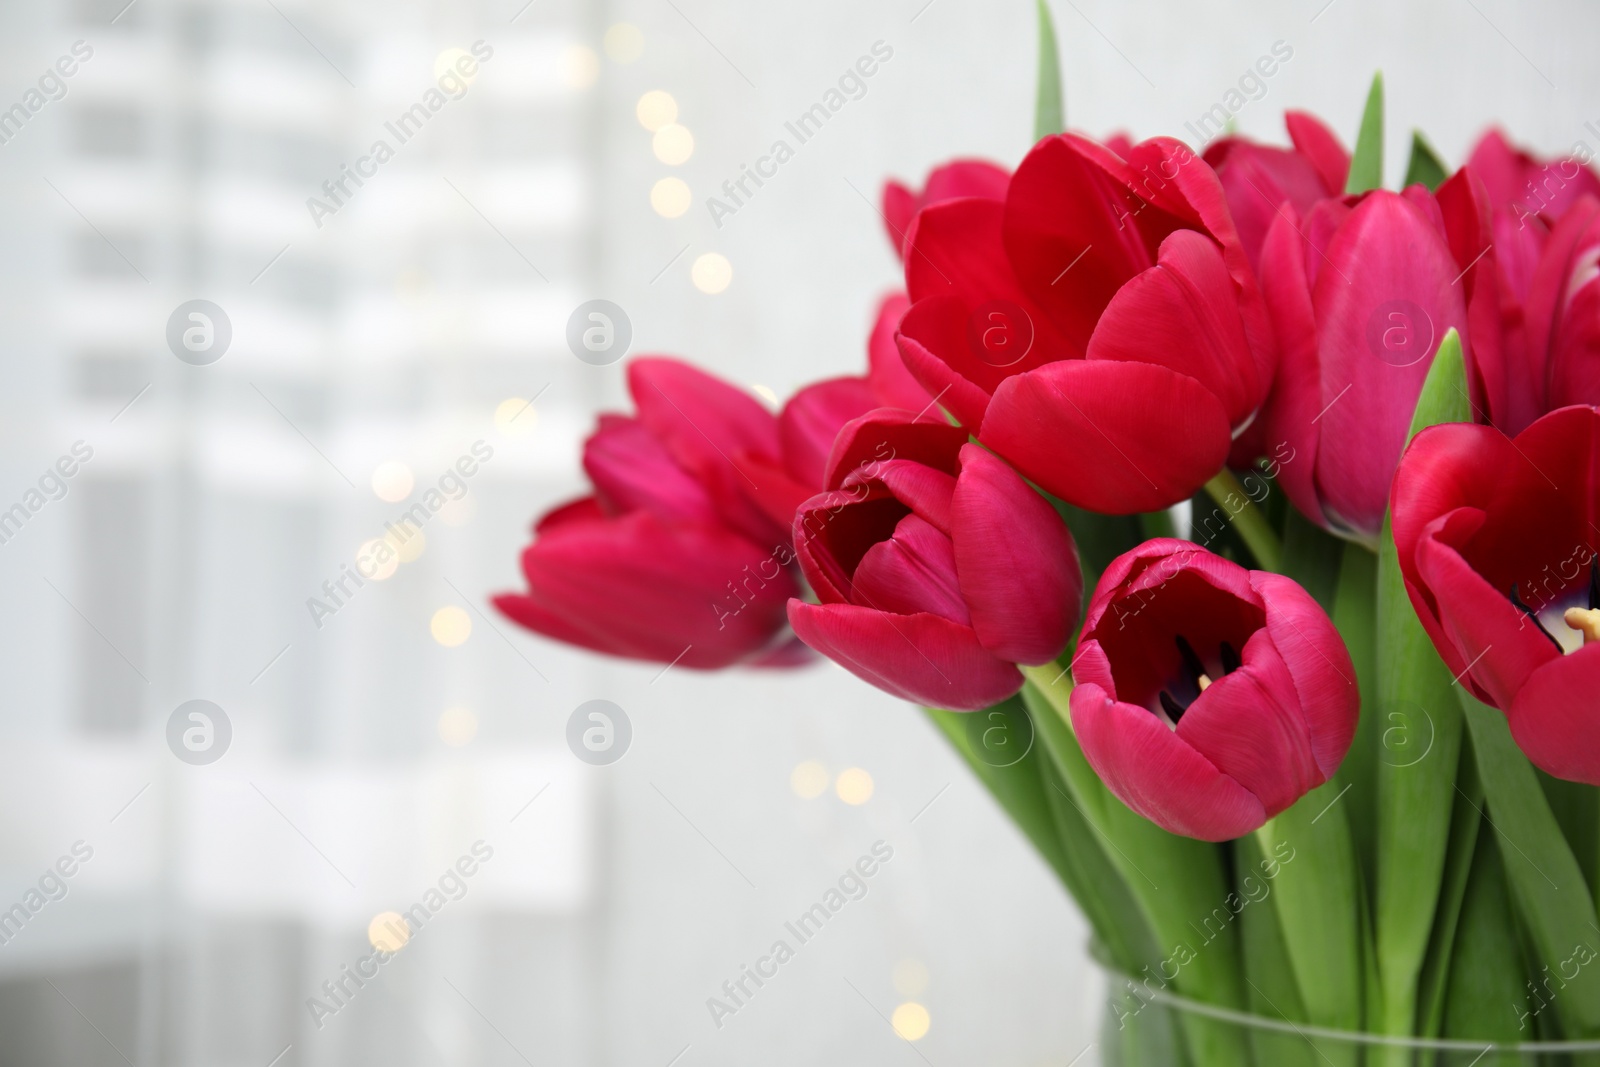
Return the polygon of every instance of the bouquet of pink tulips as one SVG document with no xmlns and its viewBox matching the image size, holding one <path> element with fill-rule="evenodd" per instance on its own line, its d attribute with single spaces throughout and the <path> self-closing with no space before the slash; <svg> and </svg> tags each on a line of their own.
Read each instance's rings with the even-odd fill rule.
<svg viewBox="0 0 1600 1067">
<path fill-rule="evenodd" d="M 627 370 L 635 413 L 603 416 L 583 455 L 594 492 L 543 517 L 523 558 L 528 591 L 497 598 L 499 611 L 540 634 L 612 655 L 704 668 L 798 666 L 819 652 L 872 685 L 923 706 L 1082 907 L 1113 988 L 1103 1044 L 1111 1062 L 1216 1066 L 1600 1062 L 1600 597 L 1600 184 L 1583 141 L 1561 160 L 1537 160 L 1490 131 L 1453 174 L 1417 135 L 1401 191 L 1382 189 L 1383 96 L 1376 80 L 1351 151 L 1315 116 L 1287 112 L 1288 148 L 1226 135 L 1205 145 L 1064 133 L 1053 33 L 1042 7 L 1038 141 L 1014 171 L 967 159 L 936 168 L 919 191 L 890 181 L 881 206 L 905 285 L 881 304 L 865 374 L 811 384 L 773 414 L 741 390 L 670 358 L 638 358 Z"/>
</svg>

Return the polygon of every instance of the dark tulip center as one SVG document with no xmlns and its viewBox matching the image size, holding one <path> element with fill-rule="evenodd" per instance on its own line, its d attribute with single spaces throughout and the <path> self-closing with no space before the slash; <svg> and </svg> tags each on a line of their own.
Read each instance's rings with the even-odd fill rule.
<svg viewBox="0 0 1600 1067">
<path fill-rule="evenodd" d="M 1158 698 L 1162 716 L 1169 727 L 1175 728 L 1185 711 L 1214 682 L 1209 669 L 1186 638 L 1180 634 L 1174 637 L 1182 665 L 1180 676 L 1172 685 L 1159 691 Z M 1220 642 L 1218 656 L 1223 676 L 1239 668 L 1242 662 L 1239 654 L 1229 641 Z"/>
<path fill-rule="evenodd" d="M 1536 609 L 1524 601 L 1519 592 L 1519 583 L 1513 583 L 1509 590 L 1509 601 L 1563 654 L 1575 651 L 1591 642 L 1600 642 L 1600 557 L 1592 558 L 1588 586 L 1562 601 L 1553 600 L 1541 609 Z"/>
</svg>

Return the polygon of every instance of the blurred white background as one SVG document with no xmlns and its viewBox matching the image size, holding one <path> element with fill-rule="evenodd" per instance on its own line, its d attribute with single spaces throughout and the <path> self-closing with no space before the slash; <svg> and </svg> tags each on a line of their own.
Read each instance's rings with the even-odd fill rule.
<svg viewBox="0 0 1600 1067">
<path fill-rule="evenodd" d="M 634 352 L 670 352 L 780 398 L 819 376 L 861 372 L 871 311 L 897 272 L 875 205 L 880 183 L 964 154 L 1015 164 L 1029 146 L 1036 40 L 1032 0 L 822 0 L 801 6 L 685 0 L 214 0 L 14 0 L 0 8 L 0 110 L 0 190 L 0 512 L 19 502 L 77 441 L 93 456 L 0 545 L 0 912 L 82 842 L 66 892 L 0 936 L 0 1064 L 254 1067 L 341 1064 L 975 1064 L 1026 1067 L 1095 1062 L 1102 983 L 1085 956 L 1083 925 L 1044 867 L 918 713 L 830 667 L 716 676 L 599 660 L 524 634 L 489 614 L 488 595 L 520 586 L 516 557 L 533 516 L 581 489 L 577 449 L 596 411 L 625 405 L 621 368 L 580 364 L 564 345 L 565 319 L 580 301 L 604 296 L 630 315 Z M 1599 9 L 1576 0 L 1151 4 L 1055 0 L 1072 127 L 1181 135 L 1280 40 L 1294 55 L 1235 116 L 1240 131 L 1280 142 L 1282 108 L 1315 109 L 1349 142 L 1372 69 L 1388 78 L 1390 183 L 1416 126 L 1455 164 L 1489 121 L 1546 153 L 1600 142 Z M 385 580 L 367 584 L 318 627 L 305 602 L 479 440 L 494 455 Z M 705 1005 L 879 839 L 895 851 L 870 888 L 719 1029 Z M 894 56 L 738 213 L 716 226 L 704 203 L 880 40 Z M 314 1021 L 306 1003 L 368 952 L 372 918 L 412 907 L 479 840 L 494 856 L 338 1014 Z M 305 206 L 478 40 L 493 50 L 468 86 L 318 228 Z M 633 747 L 608 768 L 579 764 L 563 742 L 568 715 L 591 698 L 615 700 L 632 717 Z M 180 362 L 164 339 L 173 309 L 196 297 L 221 305 L 232 322 L 232 347 L 210 367 Z M 223 707 L 234 731 L 226 757 L 205 767 L 182 763 L 166 746 L 168 716 L 192 698 Z M 675 163 L 658 159 L 635 105 L 651 89 L 671 94 L 693 150 Z M 887 1021 L 905 1003 L 926 1010 L 926 1033 L 908 1044 Z M 718 292 L 692 269 L 708 253 L 726 258 L 732 280 Z M 688 185 L 686 210 L 651 194 L 669 176 Z M 36 111 L 27 95 L 62 56 L 73 76 L 46 84 Z"/>
</svg>

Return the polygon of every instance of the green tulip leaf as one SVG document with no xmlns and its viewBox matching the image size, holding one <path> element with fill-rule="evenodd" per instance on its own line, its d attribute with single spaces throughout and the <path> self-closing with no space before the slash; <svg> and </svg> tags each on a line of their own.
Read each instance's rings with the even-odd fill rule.
<svg viewBox="0 0 1600 1067">
<path fill-rule="evenodd" d="M 1382 187 L 1383 167 L 1384 113 L 1384 94 L 1382 74 L 1378 72 L 1374 76 L 1366 103 L 1347 178 L 1345 193 L 1361 193 Z"/>
<path fill-rule="evenodd" d="M 1037 0 L 1039 31 L 1039 59 L 1034 136 L 1035 141 L 1060 133 L 1065 129 L 1065 108 L 1057 42 L 1051 14 L 1044 0 Z"/>
<path fill-rule="evenodd" d="M 1483 818 L 1495 834 L 1512 900 L 1527 930 L 1535 958 L 1531 970 L 1542 977 L 1538 987 L 1550 993 L 1547 1010 L 1556 1013 L 1569 1037 L 1600 1037 L 1600 965 L 1600 939 L 1593 898 L 1582 871 L 1547 800 L 1534 769 L 1512 739 L 1505 714 L 1483 704 L 1462 688 L 1458 691 L 1475 752 L 1487 807 Z M 1551 985 L 1544 986 L 1544 975 L 1550 976 Z"/>
<path fill-rule="evenodd" d="M 1424 138 L 1420 131 L 1413 131 L 1411 152 L 1403 184 L 1406 188 L 1419 182 L 1431 191 L 1435 191 L 1448 175 L 1447 169 L 1434 150 Z"/>
<path fill-rule="evenodd" d="M 1390 524 L 1386 519 L 1378 560 L 1376 701 L 1363 708 L 1363 715 L 1378 732 L 1375 767 L 1377 788 L 1375 930 L 1382 1013 L 1369 1023 L 1380 1033 L 1411 1034 L 1419 1026 L 1420 981 L 1439 907 L 1453 911 L 1457 903 L 1441 900 L 1447 855 L 1456 796 L 1462 727 L 1453 680 L 1414 611 L 1407 595 Z M 1471 419 L 1459 336 L 1452 330 L 1442 340 L 1420 394 L 1410 429 L 1412 435 L 1429 425 Z"/>
</svg>

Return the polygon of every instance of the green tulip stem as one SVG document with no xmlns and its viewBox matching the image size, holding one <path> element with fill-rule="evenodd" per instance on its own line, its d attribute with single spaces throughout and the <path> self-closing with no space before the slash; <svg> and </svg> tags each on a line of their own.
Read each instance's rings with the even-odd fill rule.
<svg viewBox="0 0 1600 1067">
<path fill-rule="evenodd" d="M 1206 484 L 1205 488 L 1211 497 L 1232 516 L 1235 530 L 1254 555 L 1260 569 L 1281 572 L 1283 560 L 1281 541 L 1265 513 L 1248 494 L 1232 471 L 1225 467 Z"/>
<path fill-rule="evenodd" d="M 1043 749 L 1058 770 L 1075 809 L 1107 845 L 1106 853 L 1147 921 L 1158 948 L 1166 954 L 1164 965 L 1177 972 L 1172 980 L 1178 992 L 1221 1007 L 1240 1008 L 1246 1006 L 1239 936 L 1227 904 L 1231 890 L 1221 850 L 1210 844 L 1169 833 L 1135 813 L 1111 793 L 1087 761 L 1072 730 L 1069 695 L 1074 685 L 1060 664 L 1022 667 L 1027 681 L 1022 692 Z M 1188 1045 L 1190 1067 L 1237 1067 L 1250 1061 L 1243 1031 L 1192 1015 L 1180 1019 Z"/>
</svg>

